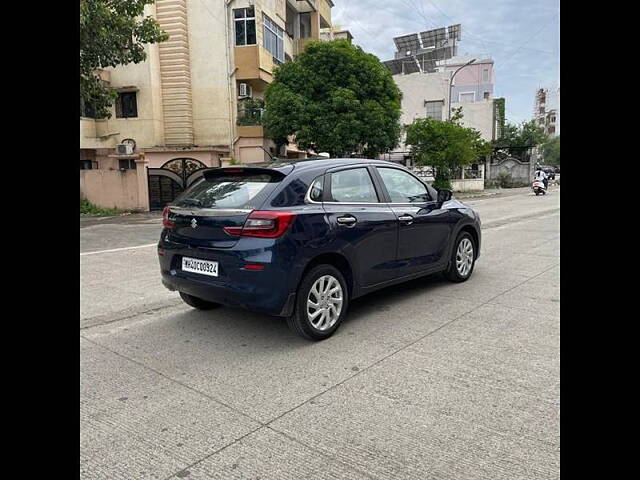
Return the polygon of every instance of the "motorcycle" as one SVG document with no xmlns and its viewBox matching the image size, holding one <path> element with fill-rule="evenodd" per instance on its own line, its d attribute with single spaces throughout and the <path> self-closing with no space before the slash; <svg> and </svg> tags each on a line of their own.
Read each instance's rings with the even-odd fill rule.
<svg viewBox="0 0 640 480">
<path fill-rule="evenodd" d="M 537 196 L 541 193 L 546 196 L 546 189 L 543 181 L 538 180 L 534 180 L 532 184 L 532 189 L 536 196 Z"/>
</svg>

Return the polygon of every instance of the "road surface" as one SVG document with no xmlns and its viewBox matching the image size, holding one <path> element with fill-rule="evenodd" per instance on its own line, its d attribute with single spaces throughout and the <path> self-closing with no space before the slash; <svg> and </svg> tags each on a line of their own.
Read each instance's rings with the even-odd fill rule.
<svg viewBox="0 0 640 480">
<path fill-rule="evenodd" d="M 559 479 L 559 245 L 560 187 L 553 187 L 547 196 L 536 197 L 525 189 L 507 196 L 466 201 L 481 213 L 483 225 L 483 251 L 470 281 L 454 285 L 436 276 L 405 283 L 353 301 L 348 318 L 333 338 L 314 344 L 291 334 L 283 320 L 228 307 L 208 312 L 194 311 L 161 285 L 155 247 L 161 224 L 158 214 L 84 221 L 81 227 L 81 479 L 302 479 Z"/>
</svg>

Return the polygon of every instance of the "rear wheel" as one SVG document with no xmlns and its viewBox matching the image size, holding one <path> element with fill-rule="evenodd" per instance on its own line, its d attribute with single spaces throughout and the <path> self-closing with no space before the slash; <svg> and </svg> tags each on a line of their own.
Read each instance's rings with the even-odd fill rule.
<svg viewBox="0 0 640 480">
<path fill-rule="evenodd" d="M 180 296 L 185 303 L 194 308 L 201 310 L 207 310 L 218 307 L 221 305 L 214 302 L 210 302 L 183 292 L 179 292 Z"/>
<path fill-rule="evenodd" d="M 316 341 L 328 338 L 338 329 L 346 314 L 349 301 L 346 283 L 340 271 L 331 265 L 324 264 L 315 267 L 308 272 L 303 279 L 298 289 L 294 313 L 287 320 L 289 328 L 295 333 L 307 339 Z"/>
<path fill-rule="evenodd" d="M 476 247 L 472 237 L 468 232 L 461 232 L 458 236 L 454 245 L 452 256 L 449 267 L 445 273 L 445 277 L 454 282 L 464 282 L 471 276 L 475 263 L 476 254 L 475 249 Z"/>
<path fill-rule="evenodd" d="M 538 196 L 540 192 L 538 191 L 540 190 L 536 190 L 534 191 L 536 196 Z"/>
</svg>

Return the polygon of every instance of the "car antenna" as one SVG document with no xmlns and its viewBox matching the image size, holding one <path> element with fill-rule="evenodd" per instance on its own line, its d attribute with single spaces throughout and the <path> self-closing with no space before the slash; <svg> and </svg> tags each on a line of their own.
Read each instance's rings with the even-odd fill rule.
<svg viewBox="0 0 640 480">
<path fill-rule="evenodd" d="M 261 146 L 259 146 L 262 150 L 266 152 L 270 157 L 271 161 L 275 161 L 274 158 L 274 157 L 268 150 Z"/>
</svg>

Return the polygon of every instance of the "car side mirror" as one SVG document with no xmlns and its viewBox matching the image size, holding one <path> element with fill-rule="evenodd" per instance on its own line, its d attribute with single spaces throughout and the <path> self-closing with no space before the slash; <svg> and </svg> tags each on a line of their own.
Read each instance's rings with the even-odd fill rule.
<svg viewBox="0 0 640 480">
<path fill-rule="evenodd" d="M 452 199 L 452 194 L 451 190 L 443 189 L 437 191 L 437 203 L 442 204 Z"/>
</svg>

